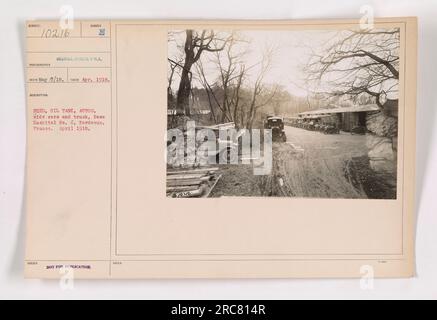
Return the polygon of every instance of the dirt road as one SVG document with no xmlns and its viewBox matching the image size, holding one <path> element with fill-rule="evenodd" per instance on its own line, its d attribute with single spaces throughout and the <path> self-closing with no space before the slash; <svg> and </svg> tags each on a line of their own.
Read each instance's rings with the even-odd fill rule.
<svg viewBox="0 0 437 320">
<path fill-rule="evenodd" d="M 365 135 L 353 135 L 343 132 L 339 134 L 327 134 L 286 126 L 287 143 L 279 142 L 273 144 L 273 167 L 271 175 L 259 176 L 254 176 L 251 165 L 223 166 L 223 178 L 219 182 L 213 196 L 262 196 L 285 197 L 336 198 L 395 198 L 396 194 L 395 177 L 389 174 L 375 172 L 370 168 Z"/>
<path fill-rule="evenodd" d="M 327 159 L 334 157 L 346 158 L 367 155 L 368 150 L 366 146 L 366 137 L 363 135 L 353 135 L 349 133 L 342 132 L 339 134 L 324 134 L 320 132 L 307 130 L 288 126 L 285 126 L 285 130 L 287 138 L 287 143 L 302 147 L 305 151 L 305 155 L 312 158 Z"/>
<path fill-rule="evenodd" d="M 260 178 L 264 195 L 277 196 L 309 197 L 320 198 L 393 198 L 395 194 L 392 178 L 374 172 L 369 168 L 368 150 L 366 143 L 366 135 L 353 135 L 343 132 L 339 134 L 324 134 L 316 131 L 312 131 L 286 126 L 287 143 L 275 143 L 273 147 L 274 168 L 271 176 Z"/>
</svg>

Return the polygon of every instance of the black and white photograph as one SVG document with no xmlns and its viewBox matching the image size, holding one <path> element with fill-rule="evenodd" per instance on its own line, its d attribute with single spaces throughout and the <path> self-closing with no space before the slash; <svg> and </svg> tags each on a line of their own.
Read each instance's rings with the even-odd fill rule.
<svg viewBox="0 0 437 320">
<path fill-rule="evenodd" d="M 1 0 L 0 5 L 2 40 L 0 89 L 0 300 L 144 300 L 143 313 L 158 319 L 260 318 L 277 319 L 305 300 L 435 300 L 437 284 L 437 165 L 437 9 L 436 0 L 294 0 L 205 2 L 200 0 L 175 1 L 101 0 Z"/>
<path fill-rule="evenodd" d="M 354 29 L 294 30 L 270 29 L 260 30 L 173 30 L 168 32 L 167 105 L 167 197 L 279 197 L 357 199 L 397 199 L 397 162 L 400 53 L 400 30 L 363 27 Z"/>
</svg>

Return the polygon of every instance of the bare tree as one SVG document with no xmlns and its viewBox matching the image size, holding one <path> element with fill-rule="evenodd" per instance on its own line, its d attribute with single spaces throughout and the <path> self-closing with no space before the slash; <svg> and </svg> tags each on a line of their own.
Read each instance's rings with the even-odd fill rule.
<svg viewBox="0 0 437 320">
<path fill-rule="evenodd" d="M 174 100 L 174 93 L 172 89 L 175 74 L 178 74 L 178 69 L 183 68 L 182 64 L 183 60 L 181 57 L 176 57 L 175 60 L 168 58 L 169 65 L 168 70 L 167 81 L 168 79 L 167 88 L 168 106 L 170 109 L 174 109 L 175 105 Z"/>
<path fill-rule="evenodd" d="M 202 85 L 207 95 L 208 101 L 208 103 L 210 110 L 214 123 L 217 123 L 217 118 L 215 109 L 218 108 L 223 112 L 223 111 L 213 89 L 209 83 L 206 77 L 205 71 L 201 60 L 199 60 L 196 64 L 196 68 L 199 80 L 199 81 Z"/>
<path fill-rule="evenodd" d="M 207 93 L 210 109 L 216 122 L 220 122 L 233 121 L 238 128 L 243 124 L 238 122 L 237 117 L 241 99 L 241 92 L 243 89 L 243 81 L 246 70 L 244 58 L 247 49 L 240 45 L 246 42 L 234 32 L 228 38 L 228 42 L 225 48 L 221 51 L 217 51 L 212 59 L 210 59 L 206 62 L 213 64 L 217 73 L 213 73 L 214 81 L 212 82 L 207 79 L 202 58 L 196 64 L 196 72 L 202 85 Z"/>
<path fill-rule="evenodd" d="M 234 32 L 229 39 L 226 49 L 221 52 L 217 52 L 215 61 L 219 74 L 219 83 L 223 91 L 221 102 L 222 112 L 222 116 L 221 120 L 223 123 L 227 119 L 232 120 L 238 126 L 236 115 L 237 115 L 240 102 L 240 91 L 242 88 L 243 80 L 246 70 L 244 59 L 246 52 L 244 48 L 239 50 L 236 45 L 245 42 L 244 40 L 239 38 Z"/>
<path fill-rule="evenodd" d="M 364 95 L 372 97 L 377 105 L 388 113 L 393 113 L 393 109 L 397 109 L 398 102 L 397 97 L 399 78 L 399 29 L 381 30 L 373 30 L 349 31 L 341 31 L 328 46 L 320 53 L 313 53 L 305 70 L 308 75 L 308 84 L 316 87 L 314 91 L 327 93 L 333 96 L 347 96 L 357 99 Z"/>
<path fill-rule="evenodd" d="M 192 66 L 199 60 L 203 52 L 216 52 L 224 49 L 229 39 L 222 38 L 213 31 L 203 30 L 199 32 L 194 30 L 185 30 L 186 36 L 184 46 L 184 54 L 185 56 L 182 68 L 181 75 L 176 102 L 176 113 L 181 114 L 190 115 L 189 98 L 191 90 L 191 82 L 192 78 L 191 71 Z"/>
<path fill-rule="evenodd" d="M 246 68 L 244 64 L 240 64 L 239 72 L 237 78 L 237 82 L 233 91 L 232 101 L 233 107 L 233 120 L 237 125 L 238 128 L 243 127 L 243 120 L 238 118 L 240 108 L 244 108 L 244 103 L 243 105 L 239 102 L 243 99 L 241 99 L 241 93 L 243 81 L 246 72 Z"/>
<path fill-rule="evenodd" d="M 260 61 L 248 67 L 246 61 L 246 55 L 248 48 L 243 44 L 250 43 L 233 32 L 225 49 L 216 53 L 214 62 L 219 74 L 213 87 L 220 88 L 218 94 L 211 90 L 211 95 L 214 99 L 214 103 L 219 109 L 221 113 L 220 122 L 233 121 L 237 128 L 252 128 L 258 109 L 270 103 L 276 92 L 275 87 L 269 89 L 264 83 L 264 79 L 271 66 L 273 52 L 273 48 L 267 48 Z M 254 83 L 249 83 L 250 74 L 254 69 L 256 73 Z M 203 73 L 204 82 L 208 83 Z M 212 88 L 209 83 L 207 87 Z"/>
<path fill-rule="evenodd" d="M 187 30 L 183 50 L 183 62 L 169 59 L 170 64 L 169 75 L 169 91 L 172 87 L 172 77 L 176 72 L 180 72 L 180 80 L 176 103 L 176 111 L 178 115 L 184 114 L 190 116 L 190 95 L 198 95 L 202 91 L 198 91 L 194 94 L 192 90 L 192 82 L 195 81 L 202 86 L 205 94 L 204 100 L 209 106 L 211 118 L 215 123 L 231 121 L 239 128 L 251 128 L 257 113 L 258 109 L 271 102 L 276 92 L 273 87 L 266 86 L 264 79 L 271 66 L 273 51 L 272 47 L 267 49 L 260 61 L 247 67 L 246 55 L 250 42 L 240 36 L 236 32 L 226 33 L 215 33 L 211 31 L 203 31 L 199 33 L 192 30 Z M 201 55 L 205 52 L 214 52 L 214 55 Z M 215 66 L 208 70 L 204 66 Z M 252 78 L 256 80 L 249 81 Z"/>
<path fill-rule="evenodd" d="M 267 73 L 271 67 L 273 54 L 273 48 L 268 48 L 263 55 L 262 59 L 260 63 L 260 69 L 255 81 L 253 85 L 250 102 L 248 108 L 246 126 L 247 129 L 252 129 L 253 124 L 257 111 L 262 107 L 268 104 L 273 98 L 277 92 L 277 86 L 274 86 L 271 92 L 267 92 L 267 87 L 264 83 L 264 79 Z"/>
</svg>

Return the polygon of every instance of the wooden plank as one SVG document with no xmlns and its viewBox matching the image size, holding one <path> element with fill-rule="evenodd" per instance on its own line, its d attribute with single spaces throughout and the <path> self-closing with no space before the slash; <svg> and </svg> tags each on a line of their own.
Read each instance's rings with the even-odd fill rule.
<svg viewBox="0 0 437 320">
<path fill-rule="evenodd" d="M 167 185 L 168 187 L 181 186 L 197 186 L 201 184 L 202 182 L 201 180 L 197 180 L 194 179 L 190 180 L 177 180 L 171 181 L 173 180 L 167 181 Z"/>
<path fill-rule="evenodd" d="M 212 167 L 210 168 L 195 169 L 181 170 L 177 170 L 171 169 L 173 170 L 167 170 L 167 175 L 189 174 L 190 174 L 214 172 L 218 170 L 220 168 L 216 167 Z"/>
<path fill-rule="evenodd" d="M 199 179 L 204 176 L 206 175 L 204 174 L 183 174 L 179 175 L 171 175 L 167 176 L 167 180 L 176 180 L 193 179 Z"/>
<path fill-rule="evenodd" d="M 209 197 L 210 194 L 216 185 L 219 180 L 222 176 L 223 175 L 218 175 L 220 176 L 217 176 L 215 181 L 214 182 L 210 187 L 209 190 L 201 197 Z"/>
<path fill-rule="evenodd" d="M 167 187 L 166 192 L 186 191 L 191 191 L 196 190 L 198 189 L 198 185 L 193 185 L 195 186 L 181 186 Z"/>
<path fill-rule="evenodd" d="M 169 177 L 167 177 L 166 181 L 169 182 L 181 181 L 185 181 L 198 180 L 202 182 L 211 180 L 213 176 L 211 175 L 207 175 L 199 178 L 187 178 L 177 179 L 173 179 Z"/>
</svg>

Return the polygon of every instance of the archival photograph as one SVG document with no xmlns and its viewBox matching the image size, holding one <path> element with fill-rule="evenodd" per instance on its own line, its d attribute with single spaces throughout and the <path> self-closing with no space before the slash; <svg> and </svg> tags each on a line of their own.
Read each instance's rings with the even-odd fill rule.
<svg viewBox="0 0 437 320">
<path fill-rule="evenodd" d="M 397 189 L 398 102 L 399 88 L 400 29 L 358 28 L 354 29 L 330 30 L 173 30 L 168 32 L 166 183 L 166 196 L 173 198 L 230 197 L 279 197 L 357 199 L 396 199 Z"/>
</svg>

